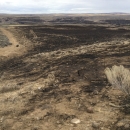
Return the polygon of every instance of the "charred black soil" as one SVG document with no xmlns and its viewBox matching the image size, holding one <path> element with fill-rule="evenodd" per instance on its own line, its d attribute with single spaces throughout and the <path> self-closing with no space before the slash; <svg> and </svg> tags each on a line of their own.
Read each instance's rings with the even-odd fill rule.
<svg viewBox="0 0 130 130">
<path fill-rule="evenodd" d="M 34 51 L 41 53 L 42 52 L 53 51 L 55 50 L 68 48 L 81 46 L 82 45 L 91 45 L 95 43 L 105 42 L 109 42 L 115 39 L 118 43 L 118 38 L 122 38 L 129 39 L 129 36 L 130 30 L 126 29 L 121 29 L 118 27 L 113 27 L 113 29 L 108 29 L 112 27 L 94 26 L 82 26 L 76 25 L 78 26 L 70 25 L 56 25 L 54 26 L 33 26 L 17 27 L 15 28 L 18 33 L 17 35 L 28 38 L 30 40 L 31 40 L 32 45 L 36 46 L 35 45 L 35 43 L 39 43 L 38 44 L 34 49 Z M 33 33 L 30 33 L 30 31 L 33 31 Z M 25 44 L 23 43 L 22 43 L 20 44 Z M 21 35 L 22 34 L 24 35 Z"/>
<path fill-rule="evenodd" d="M 3 86 L 7 87 L 8 90 L 0 89 L 1 94 L 5 95 L 1 98 L 1 103 L 8 109 L 6 110 L 1 109 L 0 114 L 2 118 L 1 129 L 25 129 L 32 130 L 30 129 L 47 130 L 85 130 L 89 129 L 91 130 L 95 129 L 112 130 L 126 130 L 125 126 L 126 124 L 130 125 L 128 121 L 130 120 L 129 112 L 125 113 L 121 108 L 113 107 L 121 104 L 125 95 L 117 89 L 112 89 L 104 74 L 104 69 L 107 67 L 111 67 L 114 65 L 123 65 L 130 70 L 130 39 L 129 35 L 130 31 L 129 27 L 119 26 L 102 26 L 93 24 L 95 25 L 53 25 L 31 26 L 18 26 L 8 27 L 8 29 L 15 37 L 20 44 L 28 47 L 28 51 L 21 56 L 9 58 L 1 56 L 0 69 L 1 81 Z M 72 118 L 77 118 L 81 120 L 81 123 L 76 125 L 71 123 Z M 120 122 L 125 124 L 120 127 Z M 7 105 L 5 106 L 5 101 Z M 9 108 L 6 107 L 9 105 Z M 122 120 L 124 118 L 124 122 Z"/>
</svg>

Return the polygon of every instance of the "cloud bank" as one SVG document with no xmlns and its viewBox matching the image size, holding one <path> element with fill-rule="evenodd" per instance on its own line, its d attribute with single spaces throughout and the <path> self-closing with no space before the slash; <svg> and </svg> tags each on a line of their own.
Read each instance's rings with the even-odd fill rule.
<svg viewBox="0 0 130 130">
<path fill-rule="evenodd" d="M 130 13 L 130 7 L 129 9 L 130 1 L 130 0 L 93 0 L 56 0 L 19 0 L 0 0 L 0 13 L 7 13 L 24 14 L 29 14 L 46 13 L 101 13 L 118 12 L 123 12 Z"/>
</svg>

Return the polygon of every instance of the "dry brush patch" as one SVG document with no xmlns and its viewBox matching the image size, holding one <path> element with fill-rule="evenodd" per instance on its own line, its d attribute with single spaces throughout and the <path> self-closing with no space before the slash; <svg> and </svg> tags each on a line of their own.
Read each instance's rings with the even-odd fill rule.
<svg viewBox="0 0 130 130">
<path fill-rule="evenodd" d="M 111 68 L 106 68 L 105 71 L 105 73 L 107 77 L 109 82 L 115 87 L 119 89 L 125 93 L 125 94 L 130 95 L 130 71 L 128 69 L 124 68 L 124 67 L 123 65 L 117 66 L 116 65 L 114 66 L 110 69 Z"/>
</svg>

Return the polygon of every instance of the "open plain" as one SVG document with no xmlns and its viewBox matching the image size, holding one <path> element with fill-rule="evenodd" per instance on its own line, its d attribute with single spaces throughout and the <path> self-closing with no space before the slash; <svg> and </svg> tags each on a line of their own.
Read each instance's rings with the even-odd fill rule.
<svg viewBox="0 0 130 130">
<path fill-rule="evenodd" d="M 3 130 L 96 130 L 130 130 L 130 106 L 129 98 L 124 93 L 108 83 L 107 79 L 104 73 L 105 67 L 111 67 L 114 65 L 122 65 L 130 70 L 130 14 L 97 14 L 67 15 L 63 14 L 47 15 L 7 15 L 1 14 L 0 17 L 0 129 Z M 79 121 L 78 123 L 74 123 L 75 119 Z"/>
</svg>

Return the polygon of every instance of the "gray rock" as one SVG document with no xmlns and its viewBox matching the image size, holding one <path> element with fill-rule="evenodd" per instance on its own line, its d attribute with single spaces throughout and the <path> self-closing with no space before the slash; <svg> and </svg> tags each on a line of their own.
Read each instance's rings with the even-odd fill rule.
<svg viewBox="0 0 130 130">
<path fill-rule="evenodd" d="M 93 93 L 94 95 L 98 95 L 99 94 L 98 90 L 94 90 Z"/>
<path fill-rule="evenodd" d="M 130 124 L 125 124 L 124 127 L 126 129 L 130 129 Z"/>
<path fill-rule="evenodd" d="M 75 118 L 71 120 L 71 123 L 75 124 L 79 124 L 81 121 L 79 119 Z"/>
<path fill-rule="evenodd" d="M 118 121 L 117 125 L 116 123 L 117 128 L 128 130 L 130 130 L 130 120 L 126 119 L 124 119 L 119 121 Z"/>
<path fill-rule="evenodd" d="M 92 127 L 95 128 L 99 128 L 100 124 L 96 122 L 92 122 Z"/>
</svg>

